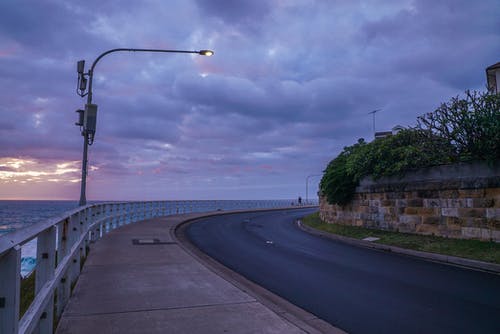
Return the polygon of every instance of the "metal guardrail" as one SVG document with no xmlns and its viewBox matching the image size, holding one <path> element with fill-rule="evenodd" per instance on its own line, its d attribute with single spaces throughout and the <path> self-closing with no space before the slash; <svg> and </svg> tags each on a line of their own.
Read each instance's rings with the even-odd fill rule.
<svg viewBox="0 0 500 334">
<path fill-rule="evenodd" d="M 222 201 L 209 200 L 205 201 L 162 201 L 140 202 L 112 202 L 89 205 L 66 212 L 64 215 L 0 236 L 0 334 L 23 333 L 53 333 L 53 318 L 59 319 L 70 297 L 72 284 L 75 283 L 80 273 L 80 261 L 87 255 L 88 245 L 112 230 L 121 226 L 151 218 L 176 214 L 214 211 L 221 210 L 249 209 L 285 207 L 290 205 L 290 200 L 262 201 Z M 35 273 L 35 295 L 33 301 L 23 317 L 19 319 L 21 279 L 21 246 L 37 238 L 36 268 Z"/>
</svg>

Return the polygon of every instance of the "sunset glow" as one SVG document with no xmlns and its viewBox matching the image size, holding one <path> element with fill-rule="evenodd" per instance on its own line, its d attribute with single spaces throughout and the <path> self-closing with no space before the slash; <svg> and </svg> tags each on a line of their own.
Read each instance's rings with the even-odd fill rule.
<svg viewBox="0 0 500 334">
<path fill-rule="evenodd" d="M 32 159 L 10 158 L 0 158 L 0 184 L 13 183 L 18 183 L 36 182 L 40 183 L 47 182 L 68 182 L 72 183 L 80 181 L 79 176 L 80 171 L 78 167 L 80 163 L 79 161 L 63 162 L 43 162 Z"/>
</svg>

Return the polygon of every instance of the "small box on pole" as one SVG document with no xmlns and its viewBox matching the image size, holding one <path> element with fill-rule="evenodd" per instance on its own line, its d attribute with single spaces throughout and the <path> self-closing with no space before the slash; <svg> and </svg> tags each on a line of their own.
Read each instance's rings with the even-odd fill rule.
<svg viewBox="0 0 500 334">
<path fill-rule="evenodd" d="M 95 104 L 86 104 L 85 106 L 84 121 L 84 130 L 86 133 L 95 134 L 96 130 L 97 110 L 97 105 Z"/>
</svg>

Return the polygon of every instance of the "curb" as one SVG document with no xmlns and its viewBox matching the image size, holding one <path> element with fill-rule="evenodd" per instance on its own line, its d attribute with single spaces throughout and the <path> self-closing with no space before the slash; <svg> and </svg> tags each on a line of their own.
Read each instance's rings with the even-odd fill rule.
<svg viewBox="0 0 500 334">
<path fill-rule="evenodd" d="M 419 258 L 427 260 L 471 269 L 484 271 L 496 274 L 500 274 L 500 264 L 491 263 L 482 261 L 441 254 L 412 250 L 395 246 L 375 243 L 358 239 L 338 235 L 319 230 L 304 224 L 299 220 L 295 223 L 299 228 L 308 233 L 333 240 L 356 246 L 375 249 Z"/>
<path fill-rule="evenodd" d="M 200 250 L 193 244 L 189 240 L 185 235 L 185 231 L 188 226 L 198 220 L 214 216 L 254 212 L 265 211 L 284 211 L 288 210 L 299 209 L 298 207 L 291 207 L 287 208 L 247 210 L 240 210 L 220 212 L 212 212 L 184 220 L 172 227 L 170 231 L 171 236 L 185 252 L 201 263 L 214 273 L 254 298 L 277 315 L 305 332 L 310 334 L 319 333 L 346 334 L 346 332 L 328 323 L 305 310 L 291 303 L 285 299 L 262 287 L 247 279 L 238 273 L 226 267 Z M 305 206 L 301 208 L 317 207 L 315 206 Z"/>
</svg>

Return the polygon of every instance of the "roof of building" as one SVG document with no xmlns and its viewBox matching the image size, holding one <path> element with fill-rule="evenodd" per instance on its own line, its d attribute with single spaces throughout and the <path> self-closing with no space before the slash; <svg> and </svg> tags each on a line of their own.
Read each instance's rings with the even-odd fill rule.
<svg viewBox="0 0 500 334">
<path fill-rule="evenodd" d="M 500 69 L 500 62 L 497 63 L 492 65 L 486 68 L 486 71 L 488 71 L 496 69 Z"/>
</svg>

